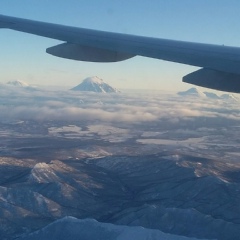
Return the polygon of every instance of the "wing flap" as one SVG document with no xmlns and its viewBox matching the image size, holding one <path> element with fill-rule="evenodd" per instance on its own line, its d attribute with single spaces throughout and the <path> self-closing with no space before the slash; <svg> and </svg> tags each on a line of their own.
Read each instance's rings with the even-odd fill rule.
<svg viewBox="0 0 240 240">
<path fill-rule="evenodd" d="M 224 72 L 207 69 L 203 68 L 203 69 L 198 70 L 183 77 L 183 82 L 189 83 L 191 84 L 216 90 L 232 92 L 236 93 L 240 93 L 240 75 Z"/>
<path fill-rule="evenodd" d="M 136 56 L 128 53 L 127 53 L 116 51 L 107 50 L 99 48 L 80 45 L 78 44 L 68 43 L 64 43 L 59 45 L 48 48 L 47 48 L 46 52 L 50 54 L 58 57 L 70 59 L 75 60 L 93 62 L 116 62 L 125 60 L 133 57 Z"/>
</svg>

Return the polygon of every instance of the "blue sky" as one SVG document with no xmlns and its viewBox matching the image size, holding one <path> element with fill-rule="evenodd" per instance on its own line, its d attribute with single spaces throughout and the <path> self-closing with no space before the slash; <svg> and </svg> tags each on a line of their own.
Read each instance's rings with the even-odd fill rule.
<svg viewBox="0 0 240 240">
<path fill-rule="evenodd" d="M 240 0 L 170 0 L 70 0 L 20 0 L 1 0 L 1 7 L 0 14 L 68 25 L 109 31 L 164 38 L 189 41 L 240 46 Z M 45 49 L 60 42 L 53 40 L 7 30 L 0 30 L 1 49 L 0 82 L 18 79 L 32 84 L 45 85 L 57 85 L 74 86 L 87 76 L 97 75 L 117 88 L 131 88 L 173 90 L 182 90 L 191 86 L 181 82 L 182 77 L 198 68 L 146 58 L 138 57 L 120 63 L 102 64 L 78 62 L 54 57 L 45 53 Z"/>
</svg>

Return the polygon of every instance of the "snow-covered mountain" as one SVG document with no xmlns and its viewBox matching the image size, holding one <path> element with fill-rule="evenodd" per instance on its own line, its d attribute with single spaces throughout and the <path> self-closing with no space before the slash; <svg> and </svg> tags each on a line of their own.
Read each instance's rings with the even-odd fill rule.
<svg viewBox="0 0 240 240">
<path fill-rule="evenodd" d="M 222 96 L 221 94 L 221 99 L 229 100 L 238 101 L 232 94 L 223 94 Z"/>
<path fill-rule="evenodd" d="M 29 87 L 30 85 L 22 81 L 16 80 L 11 81 L 7 82 L 7 85 L 11 86 L 20 87 Z"/>
<path fill-rule="evenodd" d="M 66 239 L 70 240 L 81 239 L 90 239 L 88 240 L 96 239 L 103 240 L 107 239 L 112 240 L 130 240 L 134 239 L 143 240 L 157 240 L 161 239 L 170 240 L 198 240 L 195 238 L 191 238 L 164 233 L 158 230 L 151 229 L 147 229 L 142 227 L 119 226 L 107 223 L 100 223 L 93 219 L 86 219 L 82 220 L 71 217 L 66 217 L 56 221 L 46 227 L 31 234 L 25 236 L 19 239 L 29 240 L 32 239 L 38 240 L 42 239 L 49 240 L 55 240 Z"/>
<path fill-rule="evenodd" d="M 197 97 L 201 97 L 213 99 L 218 99 L 234 101 L 238 101 L 237 98 L 236 98 L 231 94 L 225 93 L 227 94 L 218 95 L 212 92 L 203 92 L 196 88 L 191 88 L 185 91 L 179 92 L 177 94 L 181 96 Z"/>
<path fill-rule="evenodd" d="M 206 95 L 202 92 L 196 88 L 191 88 L 186 91 L 178 92 L 178 95 L 182 96 L 186 96 L 201 97 L 206 97 Z"/>
<path fill-rule="evenodd" d="M 78 91 L 87 91 L 94 92 L 111 93 L 115 93 L 119 92 L 118 90 L 112 87 L 106 83 L 101 79 L 99 77 L 93 76 L 95 77 L 91 77 L 84 79 L 82 83 L 71 89 L 71 90 Z"/>
<path fill-rule="evenodd" d="M 222 98 L 217 95 L 217 94 L 210 92 L 204 92 L 205 96 L 212 99 L 219 99 Z"/>
</svg>

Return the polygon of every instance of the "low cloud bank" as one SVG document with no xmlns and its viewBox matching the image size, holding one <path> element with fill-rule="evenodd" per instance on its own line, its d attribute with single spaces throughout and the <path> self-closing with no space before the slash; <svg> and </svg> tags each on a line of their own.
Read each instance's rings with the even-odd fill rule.
<svg viewBox="0 0 240 240">
<path fill-rule="evenodd" d="M 219 118 L 219 117 L 238 121 L 240 118 L 239 103 L 232 103 L 221 100 L 213 100 L 197 98 L 196 99 L 183 97 L 166 95 L 134 94 L 105 94 L 83 93 L 74 93 L 70 91 L 56 92 L 37 90 L 33 91 L 21 89 L 12 89 L 0 89 L 1 96 L 0 101 L 0 119 L 5 120 L 46 120 L 72 121 L 91 120 L 96 120 L 108 122 L 127 122 L 131 123 L 146 122 L 151 122 L 158 121 L 162 119 L 169 119 L 169 121 L 176 122 L 182 118 L 194 118 L 198 117 Z"/>
</svg>

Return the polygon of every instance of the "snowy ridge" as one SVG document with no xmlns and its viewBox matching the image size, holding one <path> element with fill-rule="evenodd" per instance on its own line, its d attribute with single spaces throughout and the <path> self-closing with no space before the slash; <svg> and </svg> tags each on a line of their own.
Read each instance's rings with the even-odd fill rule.
<svg viewBox="0 0 240 240">
<path fill-rule="evenodd" d="M 9 189 L 4 187 L 0 187 L 0 207 L 3 211 L 8 216 L 8 220 L 12 221 L 17 222 L 23 221 L 22 216 L 26 216 L 25 222 L 29 218 L 36 216 L 38 214 L 44 217 L 53 217 L 55 218 L 60 216 L 61 212 L 61 206 L 52 200 L 47 198 L 41 194 L 31 190 L 27 189 L 23 189 L 19 191 L 18 189 Z"/>
<path fill-rule="evenodd" d="M 205 92 L 203 93 L 207 96 L 206 97 L 213 99 L 220 99 L 222 98 L 217 95 L 217 94 L 210 92 Z"/>
<path fill-rule="evenodd" d="M 115 93 L 119 92 L 118 90 L 112 87 L 106 83 L 101 79 L 95 76 L 93 77 L 91 77 L 84 79 L 82 83 L 71 89 L 71 90 L 78 91 L 85 91 L 107 93 Z"/>
<path fill-rule="evenodd" d="M 196 88 L 189 88 L 191 89 L 186 90 L 188 91 L 178 92 L 178 95 L 183 96 L 189 96 L 202 97 L 206 97 L 206 95 L 202 92 Z"/>
<path fill-rule="evenodd" d="M 83 80 L 83 82 L 88 82 L 89 81 L 95 84 L 102 84 L 104 81 L 98 77 L 96 76 L 92 76 L 94 77 L 85 78 L 87 79 Z"/>
<path fill-rule="evenodd" d="M 181 96 L 192 97 L 200 97 L 205 98 L 216 99 L 227 100 L 238 101 L 237 98 L 234 97 L 234 95 L 226 93 L 227 94 L 218 95 L 214 93 L 210 92 L 203 92 L 196 88 L 191 88 L 185 91 L 179 92 L 177 94 Z"/>
<path fill-rule="evenodd" d="M 37 163 L 33 168 L 29 176 L 29 182 L 43 183 L 56 182 L 60 181 L 59 179 L 49 165 L 45 163 Z"/>
<path fill-rule="evenodd" d="M 158 230 L 152 230 L 141 227 L 136 227 L 120 226 L 107 223 L 101 223 L 93 219 L 88 219 L 80 220 L 73 217 L 65 217 L 56 221 L 44 228 L 40 230 L 28 235 L 21 238 L 20 239 L 28 240 L 33 239 L 38 240 L 42 239 L 47 240 L 57 240 L 66 239 L 70 240 L 83 239 L 87 239 L 91 240 L 95 239 L 104 240 L 130 240 L 134 239 L 143 240 L 196 240 L 196 238 L 191 238 L 173 235 L 164 233 Z"/>
<path fill-rule="evenodd" d="M 231 94 L 225 94 L 221 95 L 221 98 L 227 100 L 232 100 L 237 101 L 237 99 Z"/>
<path fill-rule="evenodd" d="M 16 80 L 11 81 L 7 82 L 7 85 L 11 86 L 20 87 L 29 87 L 30 85 L 22 81 Z"/>
</svg>

